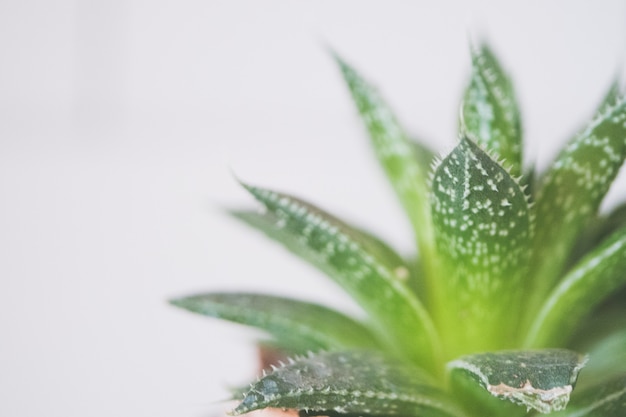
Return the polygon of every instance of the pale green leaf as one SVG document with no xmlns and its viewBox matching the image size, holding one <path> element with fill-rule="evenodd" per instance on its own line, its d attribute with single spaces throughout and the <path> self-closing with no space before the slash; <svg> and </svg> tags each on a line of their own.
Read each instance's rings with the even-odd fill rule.
<svg viewBox="0 0 626 417">
<path fill-rule="evenodd" d="M 417 239 L 419 248 L 426 270 L 432 270 L 433 266 L 430 262 L 433 257 L 433 238 L 430 208 L 428 199 L 429 193 L 428 181 L 430 169 L 431 152 L 416 146 L 408 136 L 392 111 L 382 98 L 376 89 L 358 74 L 356 70 L 339 57 L 334 55 L 363 121 L 369 133 L 373 147 L 379 160 L 395 190 L 413 226 Z"/>
<path fill-rule="evenodd" d="M 626 414 L 626 374 L 601 383 L 577 393 L 573 397 L 570 405 L 567 410 L 554 414 L 554 417 L 624 417 Z"/>
<path fill-rule="evenodd" d="M 363 233 L 356 232 L 344 223 L 319 209 L 290 196 L 248 185 L 244 185 L 265 207 L 276 219 L 275 227 L 283 231 L 275 236 L 287 237 L 284 243 L 288 245 L 297 245 L 299 251 L 308 253 L 307 257 L 314 259 L 341 286 L 369 313 L 375 329 L 390 350 L 398 353 L 431 371 L 436 370 L 439 362 L 438 337 L 428 314 L 417 298 L 408 288 L 403 281 L 407 273 L 406 269 L 392 269 L 386 261 L 378 258 L 376 250 L 369 250 L 368 244 L 363 242 Z"/>
<path fill-rule="evenodd" d="M 587 255 L 575 266 L 571 269 L 559 284 L 551 293 L 536 316 L 527 338 L 526 345 L 535 347 L 550 346 L 567 341 L 575 328 L 586 315 L 603 300 L 614 291 L 626 284 L 626 227 L 617 231 L 598 247 Z"/>
<path fill-rule="evenodd" d="M 544 297 L 553 287 L 578 236 L 597 213 L 598 208 L 623 162 L 626 155 L 626 101 L 622 99 L 611 106 L 602 106 L 602 111 L 598 113 L 588 126 L 578 133 L 563 150 L 549 168 L 538 189 L 535 208 L 537 223 L 535 238 L 535 256 L 533 261 L 534 297 L 529 303 L 529 311 L 538 308 Z"/>
<path fill-rule="evenodd" d="M 169 302 L 176 306 L 206 316 L 227 320 L 261 329 L 270 333 L 282 346 L 294 346 L 303 350 L 355 347 L 373 347 L 377 345 L 376 339 L 365 326 L 355 320 L 336 311 L 320 305 L 276 296 L 248 293 L 208 293 L 174 299 Z"/>
<path fill-rule="evenodd" d="M 530 254 L 531 232 L 530 212 L 525 194 L 515 179 L 486 153 L 469 139 L 463 137 L 457 147 L 437 167 L 433 180 L 433 218 L 436 234 L 438 251 L 445 273 L 440 281 L 443 288 L 439 295 L 436 318 L 441 321 L 440 328 L 445 329 L 446 343 L 450 348 L 460 350 L 450 352 L 452 358 L 462 352 L 501 349 L 514 344 L 516 321 L 521 306 L 522 290 L 522 280 L 526 274 Z"/>
<path fill-rule="evenodd" d="M 465 356 L 449 363 L 448 368 L 451 373 L 458 372 L 473 380 L 493 396 L 536 410 L 542 413 L 549 413 L 566 407 L 580 371 L 585 364 L 586 358 L 575 352 L 562 349 L 546 349 L 544 350 L 516 351 L 503 351 L 477 354 Z"/>
<path fill-rule="evenodd" d="M 390 360 L 376 353 L 360 351 L 325 353 L 298 359 L 278 368 L 253 383 L 245 394 L 242 402 L 231 413 L 237 415 L 268 407 L 302 410 L 315 414 L 326 413 L 415 417 L 459 417 L 463 415 L 454 404 L 453 400 L 447 397 L 424 377 L 420 375 L 420 370 L 407 365 Z"/>
<path fill-rule="evenodd" d="M 522 135 L 519 109 L 511 81 L 500 65 L 492 52 L 485 44 L 476 49 L 472 50 L 472 74 L 470 82 L 465 92 L 461 113 L 461 133 L 466 133 L 480 145 L 499 159 L 503 159 L 511 174 L 515 176 L 522 175 Z"/>
</svg>

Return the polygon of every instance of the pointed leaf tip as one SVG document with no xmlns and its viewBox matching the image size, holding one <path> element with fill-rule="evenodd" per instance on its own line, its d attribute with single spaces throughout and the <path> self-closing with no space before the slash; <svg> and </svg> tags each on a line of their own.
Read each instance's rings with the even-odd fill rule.
<svg viewBox="0 0 626 417">
<path fill-rule="evenodd" d="M 416 154 L 417 147 L 413 144 L 405 130 L 398 120 L 395 114 L 375 87 L 371 84 L 341 58 L 336 56 L 337 62 L 352 97 L 370 137 L 372 146 L 396 193 L 403 206 L 416 234 L 419 250 L 422 255 L 425 270 L 431 270 L 434 256 L 432 224 L 430 216 L 430 209 L 428 200 L 429 192 L 428 180 L 430 159 Z M 425 151 L 429 156 L 431 151 Z"/>
<path fill-rule="evenodd" d="M 596 215 L 599 207 L 626 158 L 626 99 L 622 98 L 610 106 L 601 105 L 601 110 L 586 127 L 576 134 L 560 153 L 552 164 L 542 180 L 537 192 L 535 208 L 537 224 L 535 239 L 535 249 L 533 262 L 534 298 L 530 303 L 529 312 L 537 309 L 559 278 L 570 251 L 574 245 L 578 236 Z"/>
<path fill-rule="evenodd" d="M 460 113 L 460 131 L 468 134 L 479 144 L 483 146 L 500 159 L 505 159 L 511 168 L 510 172 L 517 177 L 522 171 L 522 137 L 520 115 L 519 109 L 511 81 L 500 65 L 492 51 L 484 44 L 477 48 L 472 48 L 472 75 L 464 96 Z"/>
<path fill-rule="evenodd" d="M 531 221 L 529 205 L 525 194 L 519 184 L 506 170 L 470 139 L 463 137 L 458 145 L 438 166 L 432 181 L 432 215 L 438 251 L 446 279 L 439 282 L 442 287 L 437 305 L 437 316 L 443 321 L 440 325 L 451 340 L 446 342 L 452 349 L 480 351 L 507 348 L 497 343 L 513 343 L 515 324 L 510 318 L 517 317 L 521 306 L 521 283 L 528 265 L 531 239 Z M 459 324 L 465 322 L 480 323 L 480 326 L 464 326 Z"/>
</svg>

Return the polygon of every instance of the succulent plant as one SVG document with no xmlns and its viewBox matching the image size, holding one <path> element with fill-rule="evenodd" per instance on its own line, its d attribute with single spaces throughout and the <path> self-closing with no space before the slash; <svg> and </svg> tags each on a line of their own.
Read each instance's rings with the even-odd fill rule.
<svg viewBox="0 0 626 417">
<path fill-rule="evenodd" d="M 626 206 L 604 215 L 598 209 L 626 156 L 626 103 L 615 81 L 588 123 L 570 140 L 544 172 L 535 172 L 524 163 L 520 113 L 511 80 L 486 44 L 472 49 L 472 73 L 461 103 L 458 145 L 447 155 L 438 159 L 429 148 L 412 140 L 374 87 L 342 59 L 334 55 L 377 155 L 414 229 L 419 257 L 406 260 L 380 239 L 298 198 L 248 184 L 241 184 L 261 205 L 262 211 L 233 211 L 234 216 L 261 231 L 335 280 L 363 309 L 366 318 L 356 318 L 315 303 L 254 293 L 207 293 L 174 299 L 170 303 L 193 312 L 260 328 L 269 335 L 269 342 L 289 355 L 235 395 L 241 399 L 231 414 L 238 415 L 264 408 L 296 409 L 301 415 L 437 417 L 492 417 L 544 413 L 559 417 L 626 416 Z"/>
</svg>

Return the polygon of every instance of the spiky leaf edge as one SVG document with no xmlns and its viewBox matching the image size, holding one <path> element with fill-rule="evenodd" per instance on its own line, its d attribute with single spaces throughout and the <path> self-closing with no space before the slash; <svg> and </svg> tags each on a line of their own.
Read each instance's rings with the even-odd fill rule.
<svg viewBox="0 0 626 417">
<path fill-rule="evenodd" d="M 418 369 L 371 351 L 346 351 L 322 353 L 292 360 L 266 374 L 250 385 L 241 402 L 230 414 L 237 415 L 268 407 L 302 410 L 315 414 L 331 413 L 369 415 L 400 415 L 408 417 L 460 417 L 465 416 L 450 397 L 434 386 L 427 376 Z"/>
<path fill-rule="evenodd" d="M 389 350 L 421 366 L 430 372 L 437 373 L 442 360 L 440 356 L 439 337 L 428 313 L 419 300 L 396 273 L 360 243 L 356 234 L 343 222 L 311 204 L 285 194 L 241 183 L 242 185 L 278 219 L 275 227 L 283 230 L 288 240 L 284 243 L 301 245 L 301 250 L 309 250 L 311 258 L 316 257 L 316 264 L 322 264 L 324 270 L 330 271 L 329 276 L 349 293 L 369 315 L 374 329 Z"/>
</svg>

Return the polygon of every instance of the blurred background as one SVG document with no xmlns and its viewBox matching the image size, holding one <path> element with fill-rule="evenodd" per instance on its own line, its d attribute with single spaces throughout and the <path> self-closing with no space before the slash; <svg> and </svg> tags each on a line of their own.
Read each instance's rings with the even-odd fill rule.
<svg viewBox="0 0 626 417">
<path fill-rule="evenodd" d="M 209 416 L 221 413 L 227 387 L 246 382 L 257 369 L 252 342 L 258 334 L 168 307 L 167 298 L 199 291 L 243 288 L 318 300 L 348 310 L 354 308 L 336 288 L 315 271 L 224 214 L 224 207 L 255 207 L 253 200 L 238 188 L 232 172 L 247 181 L 296 194 L 381 235 L 404 254 L 413 251 L 408 224 L 374 160 L 356 113 L 326 48 L 329 44 L 379 86 L 409 131 L 443 153 L 455 146 L 457 107 L 470 70 L 469 40 L 488 39 L 515 81 L 522 108 L 528 159 L 543 168 L 563 142 L 585 122 L 612 80 L 621 73 L 626 43 L 626 3 L 620 0 L 488 1 L 238 1 L 4 0 L 0 9 L 0 416 Z M 605 204 L 612 205 L 626 189 L 622 177 Z"/>
</svg>

